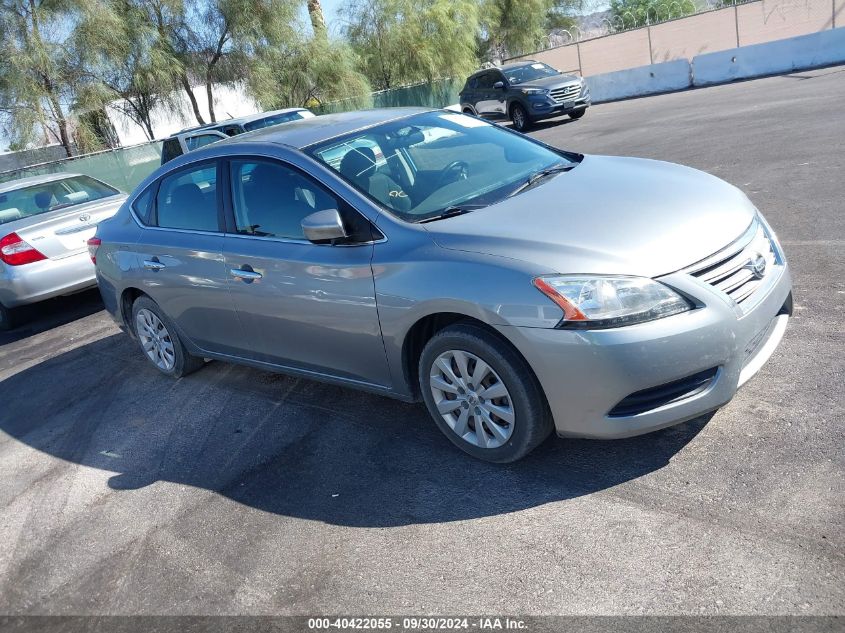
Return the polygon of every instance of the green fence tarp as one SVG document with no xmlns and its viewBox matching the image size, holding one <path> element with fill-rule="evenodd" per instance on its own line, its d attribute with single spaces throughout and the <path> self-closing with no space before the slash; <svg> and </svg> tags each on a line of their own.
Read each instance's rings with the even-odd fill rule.
<svg viewBox="0 0 845 633">
<path fill-rule="evenodd" d="M 0 183 L 8 181 L 38 175 L 57 173 L 78 173 L 91 176 L 126 192 L 130 192 L 145 178 L 159 166 L 162 142 L 152 142 L 147 144 L 105 151 L 17 169 L 0 173 Z"/>
</svg>

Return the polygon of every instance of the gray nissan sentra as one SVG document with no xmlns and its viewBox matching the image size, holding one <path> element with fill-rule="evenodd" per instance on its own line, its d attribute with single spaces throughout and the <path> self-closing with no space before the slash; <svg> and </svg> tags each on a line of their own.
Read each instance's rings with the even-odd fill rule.
<svg viewBox="0 0 845 633">
<path fill-rule="evenodd" d="M 396 109 L 327 115 L 236 137 L 178 158 L 150 176 L 89 243 L 105 305 L 159 371 L 178 378 L 202 367 L 205 358 L 235 362 L 364 389 L 410 401 L 422 400 L 446 437 L 469 454 L 496 463 L 523 457 L 549 435 L 620 439 L 675 424 L 723 406 L 771 355 L 783 336 L 792 307 L 790 275 L 784 255 L 770 226 L 740 190 L 712 176 L 683 166 L 650 160 L 584 155 L 560 150 L 474 117 L 447 111 Z"/>
</svg>

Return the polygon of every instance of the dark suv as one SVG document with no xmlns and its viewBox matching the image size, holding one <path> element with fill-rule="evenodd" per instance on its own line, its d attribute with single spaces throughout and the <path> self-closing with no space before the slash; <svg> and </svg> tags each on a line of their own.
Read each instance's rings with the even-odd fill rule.
<svg viewBox="0 0 845 633">
<path fill-rule="evenodd" d="M 528 60 L 479 71 L 469 77 L 460 95 L 460 104 L 463 112 L 491 119 L 511 119 L 516 130 L 524 131 L 536 120 L 566 115 L 576 120 L 584 115 L 590 103 L 589 89 L 584 79 L 574 75 L 565 74 L 541 62 Z"/>
</svg>

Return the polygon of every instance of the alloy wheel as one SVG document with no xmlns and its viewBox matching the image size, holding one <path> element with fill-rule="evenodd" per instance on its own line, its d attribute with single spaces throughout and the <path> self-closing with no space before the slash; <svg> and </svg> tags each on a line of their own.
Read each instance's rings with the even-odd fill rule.
<svg viewBox="0 0 845 633">
<path fill-rule="evenodd" d="M 465 441 L 480 448 L 491 449 L 500 447 L 508 441 L 513 432 L 515 416 L 512 400 L 505 384 L 494 370 L 483 360 L 474 354 L 460 350 L 448 350 L 437 357 L 431 367 L 429 381 L 431 392 L 438 411 L 451 430 Z"/>
<path fill-rule="evenodd" d="M 136 331 L 144 351 L 150 360 L 158 367 L 164 371 L 171 371 L 175 365 L 175 356 L 174 345 L 169 333 L 161 320 L 150 310 L 144 308 L 138 311 L 136 318 Z"/>
<path fill-rule="evenodd" d="M 513 111 L 513 121 L 514 127 L 518 130 L 522 130 L 525 125 L 525 116 L 523 110 L 519 107 L 515 107 Z"/>
</svg>

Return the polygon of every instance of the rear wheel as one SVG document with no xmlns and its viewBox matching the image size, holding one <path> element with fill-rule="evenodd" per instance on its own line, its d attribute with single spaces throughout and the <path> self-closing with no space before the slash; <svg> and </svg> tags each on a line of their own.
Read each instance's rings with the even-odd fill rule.
<svg viewBox="0 0 845 633">
<path fill-rule="evenodd" d="M 579 119 L 584 116 L 586 112 L 586 108 L 582 108 L 584 109 L 577 110 L 570 112 L 568 116 L 572 119 L 575 120 Z"/>
<path fill-rule="evenodd" d="M 13 329 L 17 324 L 17 318 L 18 314 L 16 310 L 12 309 L 0 304 L 0 331 L 7 331 Z"/>
<path fill-rule="evenodd" d="M 489 332 L 476 326 L 458 324 L 444 329 L 429 340 L 422 353 L 419 366 L 420 388 L 428 410 L 443 433 L 460 449 L 475 457 L 489 462 L 506 463 L 520 459 L 542 442 L 552 431 L 552 420 L 543 392 L 525 360 L 515 351 Z"/>
<path fill-rule="evenodd" d="M 526 109 L 519 103 L 515 103 L 511 109 L 511 118 L 514 129 L 521 132 L 526 131 L 530 126 L 530 120 Z"/>
<path fill-rule="evenodd" d="M 141 296 L 133 303 L 133 323 L 136 335 L 143 352 L 148 359 L 158 370 L 167 375 L 178 378 L 190 374 L 203 366 L 204 362 L 202 358 L 190 355 L 178 335 L 175 329 L 156 303 L 146 296 Z"/>
</svg>

